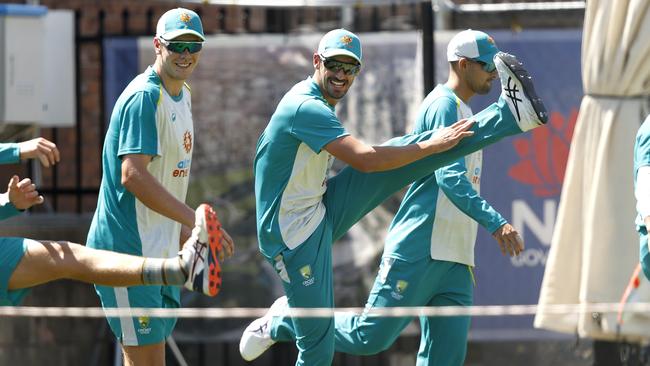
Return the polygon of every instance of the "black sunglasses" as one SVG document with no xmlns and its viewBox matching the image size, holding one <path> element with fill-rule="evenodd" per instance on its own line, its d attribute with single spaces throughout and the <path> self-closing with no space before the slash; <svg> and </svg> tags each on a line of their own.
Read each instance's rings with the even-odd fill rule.
<svg viewBox="0 0 650 366">
<path fill-rule="evenodd" d="M 190 54 L 198 52 L 202 49 L 203 41 L 168 41 L 161 37 L 158 37 L 163 45 L 170 51 L 174 53 L 183 53 L 186 49 Z"/>
<path fill-rule="evenodd" d="M 468 58 L 467 59 L 480 65 L 485 72 L 490 73 L 494 72 L 496 69 L 496 67 L 494 63 L 489 64 L 479 60 Z"/>
<path fill-rule="evenodd" d="M 357 75 L 360 71 L 361 65 L 354 63 L 348 63 L 336 60 L 332 58 L 326 58 L 321 55 L 318 55 L 327 69 L 333 72 L 337 72 L 341 70 L 347 75 Z"/>
</svg>

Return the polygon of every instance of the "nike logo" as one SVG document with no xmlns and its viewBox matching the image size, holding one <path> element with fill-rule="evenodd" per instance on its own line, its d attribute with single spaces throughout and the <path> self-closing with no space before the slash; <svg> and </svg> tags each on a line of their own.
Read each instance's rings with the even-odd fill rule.
<svg viewBox="0 0 650 366">
<path fill-rule="evenodd" d="M 517 93 L 521 91 L 517 88 L 517 84 L 513 81 L 511 77 L 508 77 L 507 87 L 503 89 L 506 93 L 506 96 L 510 99 L 514 107 L 515 111 L 517 115 L 517 120 L 521 122 L 521 119 L 518 107 L 518 102 L 522 102 L 522 99 L 521 99 L 517 97 Z"/>
</svg>

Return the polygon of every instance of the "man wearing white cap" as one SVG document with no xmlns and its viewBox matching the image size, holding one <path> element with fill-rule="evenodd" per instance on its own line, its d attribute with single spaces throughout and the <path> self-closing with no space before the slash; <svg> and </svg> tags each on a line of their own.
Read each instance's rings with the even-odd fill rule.
<svg viewBox="0 0 650 366">
<path fill-rule="evenodd" d="M 408 190 L 390 227 L 380 268 L 366 305 L 367 310 L 377 307 L 427 306 L 470 306 L 473 302 L 473 284 L 474 248 L 478 223 L 494 235 L 504 255 L 517 256 L 524 248 L 516 230 L 486 201 L 479 195 L 483 152 L 479 150 L 457 160 L 414 182 Z M 448 45 L 449 77 L 447 83 L 438 85 L 422 102 L 413 133 L 421 133 L 451 125 L 457 120 L 472 117 L 472 112 L 467 103 L 475 94 L 488 94 L 497 75 L 494 58 L 499 51 L 491 37 L 481 31 L 465 30 L 454 36 Z M 422 333 L 416 365 L 462 365 L 465 358 L 470 317 L 420 317 Z M 360 316 L 336 316 L 336 351 L 358 354 L 374 354 L 389 348 L 412 319 L 368 317 L 364 313 Z"/>
<path fill-rule="evenodd" d="M 314 75 L 296 85 L 284 96 L 258 142 L 254 166 L 258 237 L 261 252 L 277 271 L 286 294 L 272 305 L 267 315 L 252 322 L 245 330 L 240 343 L 240 353 L 245 360 L 255 359 L 277 341 L 295 339 L 299 352 L 297 365 L 330 365 L 340 338 L 333 318 L 291 318 L 287 316 L 287 307 L 313 308 L 334 306 L 331 245 L 362 217 L 391 195 L 408 184 L 431 175 L 437 169 L 504 137 L 522 132 L 545 123 L 547 118 L 543 103 L 537 98 L 527 73 L 512 55 L 500 54 L 496 59 L 501 77 L 508 80 L 514 102 L 503 99 L 474 117 L 476 122 L 463 120 L 440 129 L 395 138 L 380 146 L 370 146 L 348 134 L 336 116 L 333 108 L 349 89 L 360 70 L 362 61 L 361 45 L 357 36 L 343 28 L 328 33 L 322 38 L 317 51 L 313 56 Z M 334 156 L 349 165 L 333 178 L 326 178 Z"/>
<path fill-rule="evenodd" d="M 89 247 L 143 256 L 165 258 L 172 256 L 177 252 L 179 243 L 189 236 L 190 228 L 194 226 L 194 210 L 185 204 L 194 140 L 190 89 L 185 83 L 198 63 L 202 46 L 205 39 L 201 21 L 196 13 L 187 9 L 177 8 L 165 12 L 158 21 L 153 44 L 156 56 L 155 62 L 129 84 L 117 100 L 110 121 L 103 148 L 103 174 L 97 207 L 89 232 L 87 242 Z M 163 365 L 165 358 L 165 340 L 171 333 L 176 322 L 175 318 L 122 317 L 108 319 L 111 329 L 123 346 L 124 359 L 127 365 Z M 120 307 L 175 308 L 180 307 L 180 288 L 167 286 L 109 287 L 96 285 L 96 290 L 104 308 Z M 233 244 L 227 233 L 222 231 L 224 237 L 223 248 L 216 257 L 217 248 L 211 242 L 202 276 L 198 276 L 192 286 L 209 295 L 216 295 L 218 261 L 232 254 Z"/>
</svg>

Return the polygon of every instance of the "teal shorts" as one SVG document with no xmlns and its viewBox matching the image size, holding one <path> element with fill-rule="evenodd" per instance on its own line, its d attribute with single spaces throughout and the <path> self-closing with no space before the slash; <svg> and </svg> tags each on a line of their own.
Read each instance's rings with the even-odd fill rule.
<svg viewBox="0 0 650 366">
<path fill-rule="evenodd" d="M 180 288 L 164 286 L 109 287 L 96 285 L 95 288 L 104 308 L 180 308 Z M 174 318 L 126 317 L 107 317 L 110 328 L 118 340 L 125 346 L 135 346 L 156 344 L 165 340 L 172 332 L 178 319 Z"/>
<path fill-rule="evenodd" d="M 23 238 L 9 237 L 4 238 L 0 238 L 0 306 L 15 306 L 19 305 L 26 294 L 28 293 L 29 289 L 12 290 L 8 290 L 8 282 L 15 269 L 27 250 L 27 246 L 30 241 L 39 244 L 33 240 Z"/>
</svg>

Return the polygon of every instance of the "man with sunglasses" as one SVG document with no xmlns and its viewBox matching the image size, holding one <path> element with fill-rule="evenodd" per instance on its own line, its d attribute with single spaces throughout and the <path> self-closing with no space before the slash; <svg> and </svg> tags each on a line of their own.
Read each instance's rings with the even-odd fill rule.
<svg viewBox="0 0 650 366">
<path fill-rule="evenodd" d="M 205 38 L 200 17 L 190 9 L 177 8 L 165 12 L 158 21 L 153 42 L 156 57 L 155 62 L 129 84 L 117 100 L 110 121 L 103 148 L 103 174 L 97 208 L 89 231 L 87 243 L 89 247 L 143 256 L 166 258 L 178 252 L 178 245 L 188 238 L 194 223 L 194 211 L 185 202 L 188 186 L 194 140 L 190 90 L 185 82 L 191 75 L 198 63 Z M 143 318 L 107 318 L 111 329 L 122 345 L 126 365 L 163 365 L 165 358 L 165 339 L 172 333 L 176 318 Z M 180 307 L 180 288 L 164 286 L 110 287 L 96 285 L 96 290 L 104 308 L 120 307 L 175 308 Z M 223 229 L 223 251 L 209 251 L 205 270 L 216 267 L 217 261 L 232 254 L 233 246 L 231 239 Z M 209 294 L 214 294 L 215 288 L 202 282 L 216 283 L 218 274 L 210 269 L 207 277 L 201 277 L 193 285 Z"/>
<path fill-rule="evenodd" d="M 478 150 L 438 169 L 433 173 L 414 182 L 407 192 L 390 226 L 379 271 L 366 305 L 367 312 L 375 307 L 439 306 L 471 306 L 473 302 L 473 284 L 474 248 L 479 224 L 489 231 L 497 241 L 503 255 L 516 256 L 523 250 L 523 243 L 516 230 L 479 194 L 482 165 L 482 151 Z M 455 35 L 448 44 L 449 77 L 446 83 L 437 85 L 421 104 L 414 130 L 416 134 L 449 126 L 459 119 L 472 117 L 472 112 L 468 102 L 475 94 L 488 94 L 497 75 L 494 59 L 499 51 L 492 38 L 483 31 L 465 30 Z M 375 354 L 389 348 L 413 318 L 392 318 L 369 317 L 364 313 L 360 316 L 344 315 L 336 317 L 336 351 L 362 355 Z M 470 318 L 464 317 L 419 317 L 422 331 L 417 365 L 463 365 L 465 357 Z"/>
<path fill-rule="evenodd" d="M 327 33 L 321 40 L 317 51 L 313 56 L 314 75 L 296 85 L 283 97 L 258 143 L 254 166 L 259 250 L 276 270 L 282 282 L 286 295 L 276 300 L 264 317 L 254 320 L 245 330 L 240 341 L 240 353 L 245 360 L 255 359 L 277 341 L 295 340 L 299 351 L 297 365 L 330 365 L 341 331 L 345 332 L 345 324 L 331 318 L 291 318 L 287 316 L 287 307 L 312 308 L 332 308 L 334 304 L 331 245 L 368 212 L 406 185 L 430 175 L 440 168 L 507 136 L 517 134 L 546 123 L 547 117 L 543 104 L 536 94 L 526 71 L 512 55 L 500 54 L 494 59 L 503 84 L 516 91 L 509 92 L 515 101 L 503 95 L 499 101 L 473 117 L 474 121 L 461 120 L 447 127 L 395 138 L 380 146 L 370 146 L 351 136 L 344 128 L 335 113 L 334 107 L 350 88 L 362 64 L 361 44 L 357 36 L 343 28 Z M 328 180 L 327 175 L 334 156 L 350 165 Z M 384 286 L 400 286 L 391 283 Z"/>
</svg>

